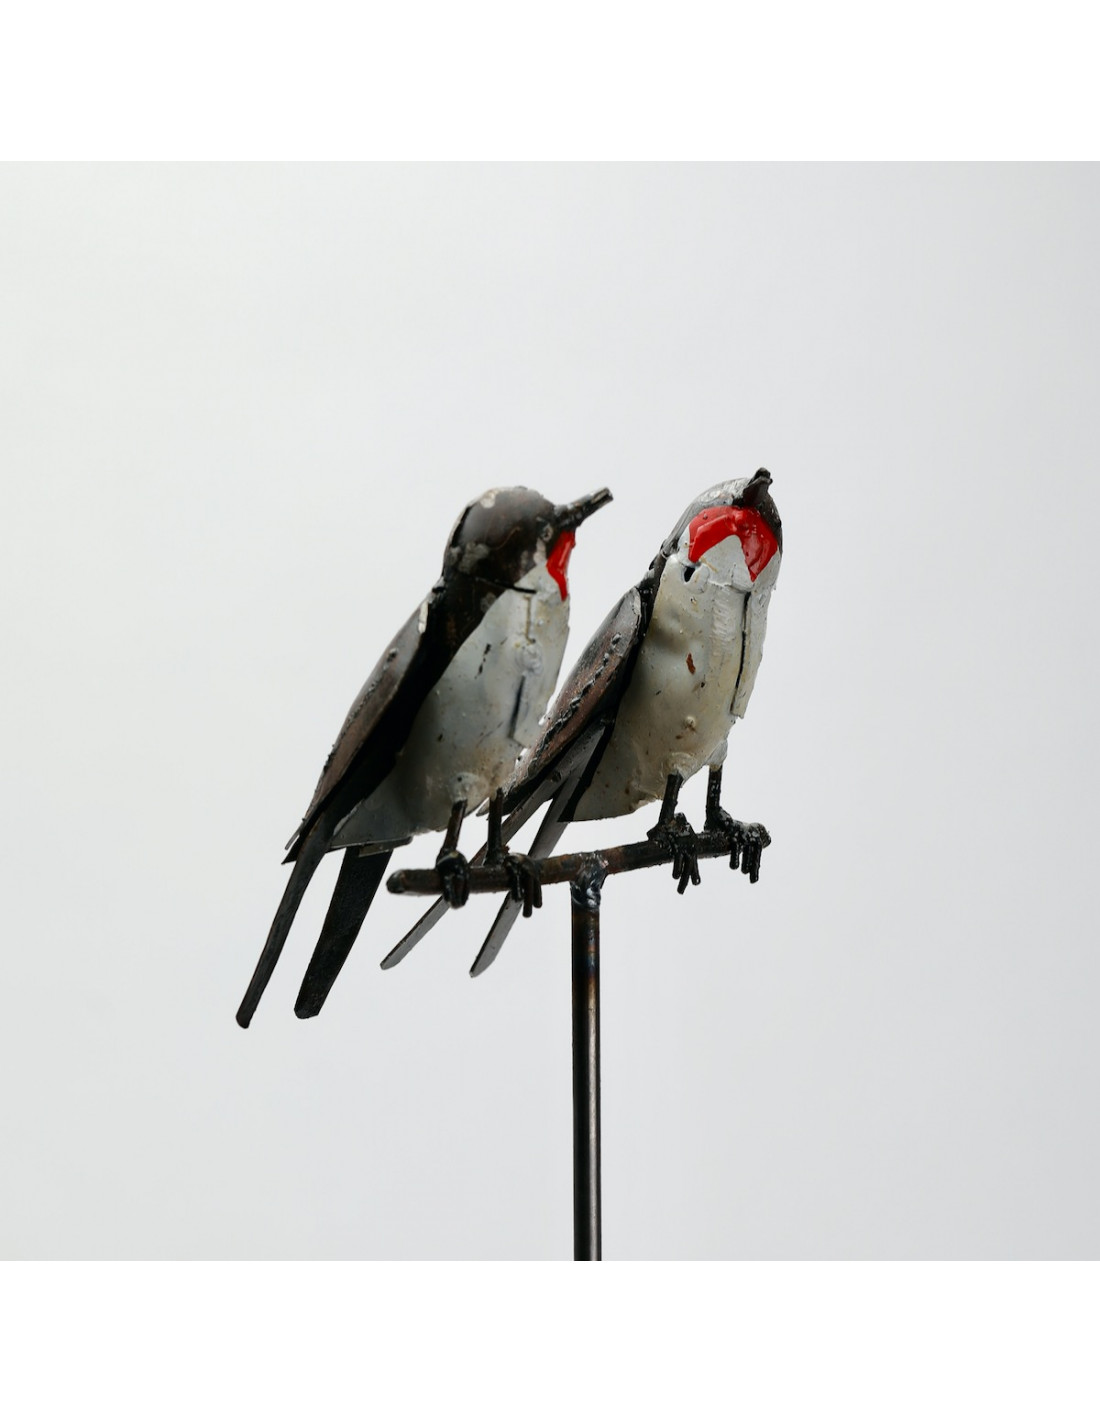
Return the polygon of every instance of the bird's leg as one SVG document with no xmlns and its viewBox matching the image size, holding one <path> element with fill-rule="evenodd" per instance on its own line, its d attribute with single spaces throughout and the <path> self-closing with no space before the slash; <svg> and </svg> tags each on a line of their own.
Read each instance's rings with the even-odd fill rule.
<svg viewBox="0 0 1100 1422">
<path fill-rule="evenodd" d="M 523 917 L 530 917 L 534 909 L 542 906 L 541 872 L 539 862 L 525 855 L 511 853 L 502 840 L 503 790 L 499 788 L 489 802 L 489 820 L 485 861 L 486 867 L 503 867 L 510 878 L 509 897 L 523 904 Z"/>
<path fill-rule="evenodd" d="M 663 802 L 657 823 L 647 836 L 672 856 L 672 875 L 678 882 L 678 893 L 684 893 L 689 882 L 698 885 L 701 881 L 696 852 L 696 834 L 684 815 L 676 811 L 678 795 L 683 783 L 682 774 L 674 772 L 668 776 Z"/>
<path fill-rule="evenodd" d="M 438 853 L 435 866 L 440 876 L 443 897 L 450 907 L 463 907 L 467 901 L 469 894 L 469 864 L 466 858 L 456 847 L 466 808 L 466 800 L 461 800 L 454 804 L 448 824 L 443 845 Z"/>
<path fill-rule="evenodd" d="M 705 831 L 726 834 L 732 836 L 740 830 L 740 822 L 734 820 L 722 807 L 720 801 L 721 795 L 722 765 L 709 767 L 706 797 L 706 810 Z"/>
<path fill-rule="evenodd" d="M 710 767 L 706 799 L 706 831 L 725 835 L 729 842 L 731 854 L 730 867 L 736 870 L 739 866 L 754 884 L 758 881 L 763 850 L 771 843 L 771 838 L 764 825 L 753 823 L 747 824 L 732 818 L 720 805 L 722 770 L 721 765 Z"/>
<path fill-rule="evenodd" d="M 677 772 L 673 772 L 668 777 L 661 809 L 659 816 L 657 828 L 661 828 L 671 824 L 676 813 L 676 807 L 678 800 L 678 795 L 683 783 L 683 776 Z"/>
<path fill-rule="evenodd" d="M 498 866 L 502 863 L 505 851 L 502 839 L 503 797 L 503 790 L 498 788 L 489 801 L 487 841 L 484 861 L 486 865 Z"/>
</svg>

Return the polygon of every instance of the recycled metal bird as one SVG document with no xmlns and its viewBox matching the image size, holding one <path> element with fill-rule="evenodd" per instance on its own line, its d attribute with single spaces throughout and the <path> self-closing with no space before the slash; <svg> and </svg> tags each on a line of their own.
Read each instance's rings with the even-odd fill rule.
<svg viewBox="0 0 1100 1422">
<path fill-rule="evenodd" d="M 376 665 L 348 714 L 286 859 L 293 867 L 261 955 L 237 1014 L 238 1024 L 247 1028 L 274 969 L 310 879 L 327 851 L 345 850 L 330 905 L 294 1009 L 300 1018 L 319 1012 L 354 943 L 394 849 L 419 834 L 446 829 L 446 839 L 437 859 L 448 905 L 461 906 L 468 893 L 468 863 L 456 848 L 463 816 L 493 796 L 498 813 L 501 789 L 521 752 L 533 742 L 558 676 L 568 630 L 568 564 L 578 525 L 612 498 L 606 488 L 569 505 L 554 505 L 533 489 L 493 489 L 464 509 L 447 544 L 441 576 Z M 529 908 L 539 897 L 537 880 L 523 856 L 509 855 L 498 843 L 495 860 L 508 868 L 517 898 Z"/>
</svg>

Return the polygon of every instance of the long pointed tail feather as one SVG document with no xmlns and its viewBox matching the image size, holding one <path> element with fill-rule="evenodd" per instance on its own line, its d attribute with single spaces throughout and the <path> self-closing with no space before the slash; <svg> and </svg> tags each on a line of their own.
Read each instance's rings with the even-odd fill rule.
<svg viewBox="0 0 1100 1422">
<path fill-rule="evenodd" d="M 310 1018 L 319 1013 L 352 948 L 391 858 L 392 850 L 364 856 L 357 847 L 346 850 L 328 911 L 316 946 L 306 971 L 294 1009 L 298 1018 Z"/>
<path fill-rule="evenodd" d="M 318 823 L 302 845 L 293 866 L 265 944 L 249 984 L 236 1015 L 237 1022 L 243 1029 L 248 1027 L 277 963 L 298 908 L 307 887 L 328 846 L 327 826 Z"/>
</svg>

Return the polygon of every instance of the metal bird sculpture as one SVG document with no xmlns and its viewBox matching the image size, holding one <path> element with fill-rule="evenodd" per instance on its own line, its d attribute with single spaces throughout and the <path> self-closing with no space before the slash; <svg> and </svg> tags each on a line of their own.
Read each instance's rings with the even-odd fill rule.
<svg viewBox="0 0 1100 1422">
<path fill-rule="evenodd" d="M 731 863 L 756 881 L 768 835 L 762 826 L 734 821 L 720 805 L 721 779 L 729 732 L 749 703 L 761 657 L 769 602 L 782 559 L 782 526 L 765 469 L 750 478 L 728 481 L 703 492 L 684 512 L 640 582 L 622 597 L 590 642 L 560 692 L 536 743 L 522 758 L 503 794 L 504 835 L 514 834 L 541 805 L 550 802 L 528 854 L 536 862 L 552 854 L 568 822 L 622 816 L 649 802 L 662 801 L 659 817 L 649 836 L 668 848 L 680 891 L 700 879 L 692 846 L 695 832 L 675 806 L 683 783 L 707 765 L 706 829 L 725 832 L 732 845 Z M 504 903 L 470 972 L 476 976 L 493 963 L 520 910 L 512 896 Z M 400 962 L 446 912 L 447 902 L 440 898 L 381 964 L 388 968 Z"/>
<path fill-rule="evenodd" d="M 493 489 L 464 509 L 447 544 L 441 577 L 377 663 L 347 716 L 300 826 L 287 847 L 291 873 L 259 960 L 236 1016 L 247 1028 L 275 967 L 309 881 L 327 851 L 345 850 L 330 905 L 294 1009 L 299 1018 L 318 1014 L 350 951 L 395 848 L 421 833 L 446 829 L 446 839 L 437 859 L 448 905 L 461 906 L 468 894 L 468 865 L 456 846 L 464 814 L 498 794 L 520 754 L 533 741 L 555 685 L 568 632 L 568 564 L 578 525 L 612 498 L 606 488 L 568 505 L 554 505 L 533 489 Z M 518 900 L 530 905 L 538 896 L 537 881 L 523 856 L 512 856 L 498 846 L 498 860 L 507 866 Z"/>
</svg>

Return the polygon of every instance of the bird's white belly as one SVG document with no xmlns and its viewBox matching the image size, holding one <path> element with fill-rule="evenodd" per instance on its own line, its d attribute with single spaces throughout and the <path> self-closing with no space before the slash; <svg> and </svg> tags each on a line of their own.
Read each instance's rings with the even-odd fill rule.
<svg viewBox="0 0 1100 1422">
<path fill-rule="evenodd" d="M 555 686 L 568 634 L 568 603 L 541 566 L 523 580 L 535 594 L 507 591 L 498 596 L 478 626 L 465 641 L 423 703 L 393 770 L 376 790 L 340 824 L 333 841 L 333 846 L 400 843 L 419 833 L 445 828 L 454 804 L 463 799 L 471 812 L 504 782 L 522 751 L 532 743 Z"/>
<path fill-rule="evenodd" d="M 591 784 L 578 805 L 575 819 L 595 819 L 622 815 L 663 796 L 668 776 L 677 771 L 687 780 L 704 766 L 723 762 L 728 734 L 735 718 L 734 705 L 745 660 L 745 634 L 747 594 L 714 579 L 704 567 L 687 583 L 680 573 L 663 578 L 638 660 L 616 717 L 613 733 Z"/>
</svg>

